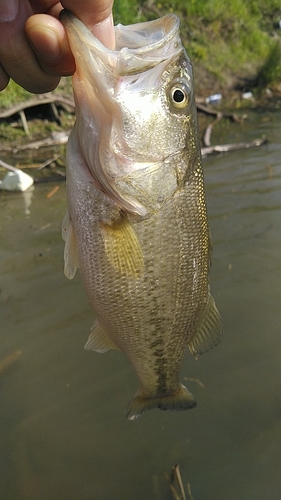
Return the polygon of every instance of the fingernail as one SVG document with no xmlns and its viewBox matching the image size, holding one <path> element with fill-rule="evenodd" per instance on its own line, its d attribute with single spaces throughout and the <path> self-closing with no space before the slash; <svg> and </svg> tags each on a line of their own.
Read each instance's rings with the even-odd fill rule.
<svg viewBox="0 0 281 500">
<path fill-rule="evenodd" d="M 56 35 L 53 31 L 47 28 L 41 26 L 28 28 L 28 35 L 30 38 L 34 48 L 38 54 L 46 58 L 52 59 L 58 57 L 61 53 L 61 48 L 60 43 Z"/>
<path fill-rule="evenodd" d="M 4 90 L 8 84 L 9 82 L 9 77 L 3 68 L 1 64 L 0 66 L 0 91 Z"/>
<path fill-rule="evenodd" d="M 112 13 L 106 19 L 99 23 L 93 26 L 92 30 L 91 30 L 95 37 L 99 39 L 104 45 L 106 47 L 112 50 L 114 50 L 115 46 L 115 36 Z"/>
<path fill-rule="evenodd" d="M 19 10 L 20 0 L 0 0 L 0 22 L 10 22 L 14 21 L 17 16 Z"/>
</svg>

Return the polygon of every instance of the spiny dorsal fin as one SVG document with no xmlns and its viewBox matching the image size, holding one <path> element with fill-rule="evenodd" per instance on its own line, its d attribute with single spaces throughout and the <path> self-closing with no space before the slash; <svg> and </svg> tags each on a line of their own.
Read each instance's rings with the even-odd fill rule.
<svg viewBox="0 0 281 500">
<path fill-rule="evenodd" d="M 91 329 L 91 332 L 87 341 L 84 347 L 87 350 L 91 350 L 96 351 L 102 353 L 106 352 L 111 349 L 119 349 L 103 330 L 98 321 L 95 321 Z"/>
<path fill-rule="evenodd" d="M 141 274 L 144 264 L 142 252 L 137 236 L 132 225 L 126 216 L 121 212 L 120 218 L 109 225 L 102 223 L 100 225 L 102 235 L 105 247 L 105 252 L 110 263 L 120 274 L 128 276 L 137 277 Z"/>
<path fill-rule="evenodd" d="M 62 237 L 65 242 L 64 255 L 64 271 L 65 275 L 68 279 L 72 279 L 75 275 L 77 268 L 79 267 L 77 250 L 76 239 L 74 230 L 72 222 L 68 212 L 67 210 L 62 223 Z"/>
<path fill-rule="evenodd" d="M 194 338 L 189 342 L 188 346 L 191 352 L 195 358 L 207 352 L 219 344 L 222 339 L 223 334 L 223 330 L 220 315 L 216 307 L 213 297 L 209 294 L 208 300 L 205 311 L 202 318 L 198 331 Z"/>
</svg>

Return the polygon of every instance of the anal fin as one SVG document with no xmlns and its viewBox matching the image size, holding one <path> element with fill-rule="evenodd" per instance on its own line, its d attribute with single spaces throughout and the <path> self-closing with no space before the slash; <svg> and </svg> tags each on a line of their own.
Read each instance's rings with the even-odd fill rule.
<svg viewBox="0 0 281 500">
<path fill-rule="evenodd" d="M 219 313 L 217 309 L 213 298 L 209 292 L 209 294 L 207 303 L 198 331 L 192 340 L 188 344 L 189 349 L 195 358 L 207 352 L 219 344 L 222 339 L 223 333 L 221 318 Z"/>
<path fill-rule="evenodd" d="M 104 353 L 111 349 L 118 349 L 118 348 L 105 332 L 98 321 L 95 321 L 91 329 L 91 332 L 87 341 L 84 347 L 87 350 L 91 350 L 96 351 L 100 353 Z"/>
</svg>

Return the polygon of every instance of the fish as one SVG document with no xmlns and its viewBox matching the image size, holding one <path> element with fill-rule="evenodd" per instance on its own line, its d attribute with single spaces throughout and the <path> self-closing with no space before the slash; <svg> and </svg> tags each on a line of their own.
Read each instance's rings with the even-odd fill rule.
<svg viewBox="0 0 281 500">
<path fill-rule="evenodd" d="M 211 250 L 195 101 L 192 66 L 179 36 L 180 21 L 176 15 L 170 14 L 152 21 L 125 26 L 118 24 L 115 28 L 115 50 L 107 49 L 70 11 L 63 11 L 61 16 L 76 63 L 76 71 L 73 77 L 73 88 L 76 107 L 76 123 L 70 135 L 66 154 L 68 210 L 62 225 L 64 243 L 65 276 L 72 279 L 79 268 L 89 301 L 97 316 L 84 349 L 102 353 L 112 349 L 120 350 L 129 358 L 138 378 L 139 386 L 124 414 L 132 421 L 151 408 L 182 410 L 193 408 L 196 404 L 195 398 L 179 380 L 182 363 L 187 346 L 195 358 L 216 346 L 221 340 L 223 332 L 221 318 L 210 292 L 209 277 Z"/>
</svg>

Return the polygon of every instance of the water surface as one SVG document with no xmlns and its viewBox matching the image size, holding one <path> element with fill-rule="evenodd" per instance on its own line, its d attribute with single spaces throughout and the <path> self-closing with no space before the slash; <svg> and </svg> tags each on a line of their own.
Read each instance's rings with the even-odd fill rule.
<svg viewBox="0 0 281 500">
<path fill-rule="evenodd" d="M 63 275 L 63 245 L 59 229 L 66 207 L 64 184 L 50 199 L 45 197 L 53 186 L 49 184 L 37 185 L 31 193 L 0 193 L 1 255 L 1 323 L 0 360 L 19 350 L 22 355 L 0 375 L 0 498 L 7 500 L 71 500 L 146 499 L 167 500 L 171 498 L 166 477 L 175 463 L 179 463 L 184 483 L 190 482 L 194 500 L 265 500 L 279 500 L 281 488 L 281 372 L 280 368 L 281 350 L 281 114 L 269 113 L 252 114 L 243 128 L 237 125 L 225 126 L 214 137 L 214 142 L 249 141 L 265 133 L 271 141 L 266 146 L 208 158 L 204 162 L 209 215 L 214 249 L 211 277 L 212 291 L 223 319 L 225 336 L 219 347 L 195 361 L 187 352 L 180 376 L 196 397 L 199 406 L 188 412 L 172 412 L 150 411 L 133 423 L 124 418 L 123 411 L 137 388 L 136 377 L 128 361 L 122 353 L 116 351 L 102 354 L 85 351 L 83 347 L 95 315 L 88 304 L 79 275 L 69 282 Z M 190 379 L 200 379 L 206 388 L 201 387 Z"/>
</svg>

